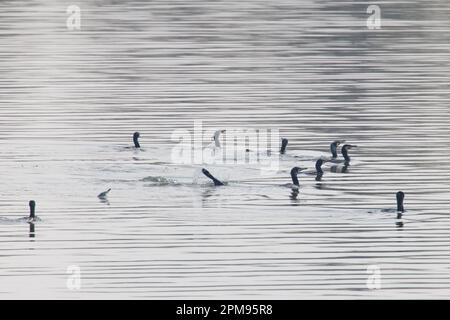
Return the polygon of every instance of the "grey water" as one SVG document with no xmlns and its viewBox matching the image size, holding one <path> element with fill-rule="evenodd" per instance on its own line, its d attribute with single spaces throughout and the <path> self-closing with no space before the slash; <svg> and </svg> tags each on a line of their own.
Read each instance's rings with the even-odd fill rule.
<svg viewBox="0 0 450 320">
<path fill-rule="evenodd" d="M 75 1 L 81 9 L 81 30 L 67 30 L 67 3 L 59 1 L 1 1 L 0 6 L 0 298 L 177 299 L 266 299 L 448 298 L 450 291 L 450 75 L 450 3 L 445 0 L 380 1 L 381 29 L 368 29 L 368 2 L 319 0 L 171 1 Z M 257 165 L 206 166 L 228 184 L 217 189 L 198 172 L 202 165 L 175 164 L 170 156 L 176 142 L 171 139 L 174 130 L 193 130 L 194 121 L 202 121 L 205 129 L 236 127 L 279 130 L 281 136 L 290 139 L 286 156 L 280 160 L 279 170 L 262 174 Z M 289 169 L 298 162 L 291 154 L 328 154 L 330 142 L 338 138 L 359 146 L 351 151 L 352 162 L 345 172 L 335 172 L 328 163 L 321 181 L 299 173 L 301 187 L 298 194 L 281 185 L 290 182 Z M 399 220 L 393 210 L 396 191 L 404 190 L 406 212 Z M 32 226 L 25 219 L 29 200 L 36 200 L 39 220 Z M 140 131 L 142 150 L 130 149 L 133 131 Z M 373 268 L 379 271 L 379 287 L 368 286 Z M 74 265 L 79 271 L 79 286 L 72 286 Z M 106 200 L 98 199 L 96 194 L 111 188 Z M 300 163 L 314 169 L 312 160 Z M 203 144 L 212 143 L 207 135 Z"/>
</svg>

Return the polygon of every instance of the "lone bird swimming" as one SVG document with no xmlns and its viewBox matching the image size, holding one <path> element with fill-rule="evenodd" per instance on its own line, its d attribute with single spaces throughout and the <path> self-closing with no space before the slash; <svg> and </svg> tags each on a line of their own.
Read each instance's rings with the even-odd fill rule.
<svg viewBox="0 0 450 320">
<path fill-rule="evenodd" d="M 140 148 L 140 145 L 138 140 L 140 136 L 140 133 L 139 132 L 135 132 L 133 135 L 133 139 L 134 147 L 136 148 Z"/>
<path fill-rule="evenodd" d="M 29 202 L 30 214 L 28 220 L 30 222 L 34 222 L 36 219 L 35 212 L 36 202 L 34 200 L 30 200 Z"/>
<path fill-rule="evenodd" d="M 105 199 L 110 191 L 111 191 L 111 188 L 109 188 L 109 189 L 99 194 L 97 197 L 101 199 Z"/>
<path fill-rule="evenodd" d="M 212 180 L 215 186 L 222 186 L 225 184 L 213 176 L 211 174 L 209 171 L 203 168 L 202 171 L 203 174 L 207 177 Z"/>
<path fill-rule="evenodd" d="M 305 172 L 304 173 L 308 175 L 323 175 L 324 173 L 322 166 L 325 162 L 329 162 L 331 160 L 327 159 L 320 158 L 316 161 L 315 166 L 315 170 L 309 170 Z"/>
<path fill-rule="evenodd" d="M 288 139 L 284 138 L 282 138 L 281 142 L 280 154 L 285 154 L 286 148 L 288 144 Z"/>
<path fill-rule="evenodd" d="M 405 210 L 404 207 L 404 200 L 405 196 L 404 192 L 400 191 L 399 190 L 396 194 L 397 206 L 397 210 L 398 214 L 397 217 L 398 218 L 400 219 Z"/>
<path fill-rule="evenodd" d="M 337 154 L 337 148 L 340 144 L 345 142 L 345 140 L 335 140 L 330 144 L 330 148 L 332 159 L 330 160 L 336 160 L 338 155 Z M 286 152 L 287 147 L 288 143 L 288 139 L 284 138 L 282 138 L 282 141 L 280 150 L 280 154 L 285 154 Z M 294 157 L 298 158 L 301 156 L 294 155 Z"/>
</svg>

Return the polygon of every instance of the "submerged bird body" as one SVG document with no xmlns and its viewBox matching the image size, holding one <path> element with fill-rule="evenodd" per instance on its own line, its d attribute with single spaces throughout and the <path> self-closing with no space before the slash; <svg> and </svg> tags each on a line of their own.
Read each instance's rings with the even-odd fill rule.
<svg viewBox="0 0 450 320">
<path fill-rule="evenodd" d="M 203 174 L 207 177 L 212 180 L 215 186 L 222 186 L 225 184 L 223 183 L 219 180 L 213 176 L 211 174 L 209 171 L 203 168 L 202 171 Z"/>
<path fill-rule="evenodd" d="M 404 192 L 400 191 L 396 193 L 397 207 L 397 211 L 401 213 L 403 213 L 405 211 L 404 208 L 404 203 L 403 205 L 405 195 Z"/>
</svg>

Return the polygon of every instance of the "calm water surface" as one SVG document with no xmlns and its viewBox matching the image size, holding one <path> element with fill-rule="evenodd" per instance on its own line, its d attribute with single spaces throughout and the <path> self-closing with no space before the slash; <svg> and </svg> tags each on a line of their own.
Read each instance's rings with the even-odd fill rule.
<svg viewBox="0 0 450 320">
<path fill-rule="evenodd" d="M 450 110 L 450 4 L 446 1 L 381 1 L 382 30 L 367 30 L 366 1 L 285 0 L 209 1 L 76 1 L 82 10 L 82 27 L 78 32 L 66 29 L 66 4 L 59 1 L 14 1 L 0 1 L 0 298 L 274 298 L 447 298 L 450 291 Z M 194 120 L 202 120 L 205 129 L 232 127 L 277 129 L 289 140 L 288 155 L 280 160 L 280 171 L 264 175 L 252 165 L 209 165 L 209 169 L 229 183 L 225 188 L 214 188 L 199 172 L 200 165 L 174 165 L 169 159 L 175 143 L 170 137 L 175 129 L 193 130 Z M 332 172 L 328 164 L 322 182 L 300 174 L 301 190 L 297 198 L 282 184 L 290 182 L 289 169 L 299 163 L 289 154 L 327 154 L 329 142 L 341 138 L 360 147 L 352 151 L 353 162 L 345 173 Z M 398 221 L 395 213 L 381 211 L 395 207 L 395 191 L 405 190 L 407 213 Z M 366 285 L 368 265 L 377 265 L 381 271 L 381 290 L 369 290 Z M 67 289 L 67 267 L 73 265 L 81 267 L 81 290 Z M 28 214 L 28 200 L 35 199 L 39 218 L 33 233 L 22 218 Z M 133 131 L 140 131 L 143 151 L 128 149 Z M 100 201 L 96 195 L 112 187 L 108 201 Z M 300 163 L 313 169 L 313 161 Z"/>
</svg>

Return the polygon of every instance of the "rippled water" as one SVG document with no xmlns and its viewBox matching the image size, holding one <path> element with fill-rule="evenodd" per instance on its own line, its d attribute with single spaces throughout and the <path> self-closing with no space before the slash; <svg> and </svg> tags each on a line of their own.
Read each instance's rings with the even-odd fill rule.
<svg viewBox="0 0 450 320">
<path fill-rule="evenodd" d="M 382 1 L 381 5 L 382 29 L 367 30 L 366 1 L 281 0 L 211 1 L 76 1 L 82 11 L 81 30 L 66 30 L 66 3 L 55 1 L 14 1 L 0 1 L 0 298 L 448 298 L 450 290 L 449 138 L 450 6 L 447 1 Z M 172 134 L 175 129 L 193 130 L 194 121 L 201 120 L 205 129 L 237 127 L 280 130 L 280 135 L 289 138 L 288 154 L 280 159 L 280 171 L 262 174 L 255 165 L 211 165 L 207 167 L 229 184 L 215 189 L 199 172 L 200 165 L 178 165 L 171 162 Z M 313 168 L 313 161 L 297 161 L 292 154 L 327 154 L 330 141 L 341 138 L 360 147 L 351 151 L 352 161 L 346 173 L 331 172 L 329 163 L 322 181 L 300 174 L 301 189 L 297 197 L 282 184 L 290 182 L 289 169 L 296 164 Z M 407 211 L 401 220 L 381 209 L 395 208 L 395 191 L 404 190 Z M 370 264 L 381 269 L 381 289 L 369 290 L 366 284 Z M 74 265 L 81 269 L 81 290 L 69 290 L 67 268 Z M 39 220 L 32 229 L 22 217 L 28 215 L 28 200 L 36 199 Z M 140 131 L 142 150 L 128 149 L 133 131 Z M 112 188 L 107 200 L 97 199 L 97 193 Z"/>
</svg>

